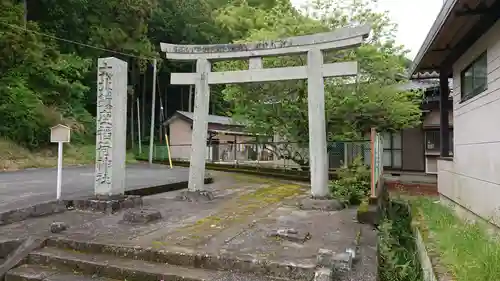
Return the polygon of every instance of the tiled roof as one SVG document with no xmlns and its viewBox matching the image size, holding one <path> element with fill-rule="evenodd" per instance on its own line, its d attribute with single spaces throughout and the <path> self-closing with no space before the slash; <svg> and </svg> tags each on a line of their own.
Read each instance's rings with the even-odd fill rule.
<svg viewBox="0 0 500 281">
<path fill-rule="evenodd" d="M 437 71 L 427 72 L 429 71 L 425 71 L 423 72 L 418 72 L 412 75 L 411 78 L 414 79 L 426 79 L 439 78 L 439 74 Z"/>
<path fill-rule="evenodd" d="M 405 91 L 411 90 L 415 90 L 420 89 L 425 90 L 431 88 L 439 87 L 439 81 L 433 80 L 411 80 L 403 84 L 399 85 L 398 84 L 398 88 Z"/>
</svg>

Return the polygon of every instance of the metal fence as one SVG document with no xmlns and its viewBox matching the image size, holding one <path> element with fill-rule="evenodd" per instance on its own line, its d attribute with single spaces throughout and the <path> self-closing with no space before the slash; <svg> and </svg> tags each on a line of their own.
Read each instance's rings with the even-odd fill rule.
<svg viewBox="0 0 500 281">
<path fill-rule="evenodd" d="M 309 150 L 307 144 L 303 144 L 290 142 L 263 142 L 258 143 L 254 142 L 226 142 L 222 143 L 207 143 L 206 155 L 205 158 L 207 163 L 211 163 L 233 165 L 242 165 L 283 169 L 304 170 L 308 170 Z M 361 141 L 329 142 L 327 150 L 330 169 L 336 169 L 349 164 L 357 157 L 361 157 L 366 165 L 370 165 L 371 161 L 370 140 L 365 140 Z M 189 161 L 191 152 L 191 144 L 174 144 L 170 146 L 171 158 L 175 161 Z"/>
<path fill-rule="evenodd" d="M 164 144 L 154 144 L 153 147 L 153 160 L 160 161 L 168 160 L 168 147 Z M 142 145 L 141 148 L 137 148 L 135 152 L 136 157 L 139 159 L 149 159 L 149 145 Z"/>
<path fill-rule="evenodd" d="M 292 142 L 235 142 L 213 143 L 207 142 L 206 156 L 205 157 L 207 163 L 224 164 L 234 166 L 248 166 L 288 170 L 296 170 L 309 171 L 309 149 L 307 144 L 296 143 Z M 340 141 L 327 143 L 327 148 L 329 167 L 332 170 L 347 166 L 354 161 L 358 157 L 362 159 L 363 163 L 371 168 L 371 185 L 372 197 L 377 194 L 376 189 L 383 173 L 382 152 L 383 154 L 383 139 L 381 134 L 373 130 L 371 136 L 371 140 L 351 141 Z M 164 144 L 155 144 L 153 147 L 153 160 L 162 161 L 169 161 L 169 151 L 172 161 L 190 161 L 191 148 L 191 144 L 174 144 L 168 147 Z M 144 145 L 136 151 L 136 156 L 141 159 L 149 159 L 149 146 Z"/>
</svg>

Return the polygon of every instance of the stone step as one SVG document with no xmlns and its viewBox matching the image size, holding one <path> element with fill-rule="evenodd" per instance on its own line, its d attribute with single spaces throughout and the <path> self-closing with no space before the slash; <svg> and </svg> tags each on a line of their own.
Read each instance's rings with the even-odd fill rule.
<svg viewBox="0 0 500 281">
<path fill-rule="evenodd" d="M 273 281 L 283 281 L 284 279 L 254 276 L 255 275 L 219 271 L 197 268 L 190 268 L 162 263 L 158 263 L 119 257 L 103 254 L 90 254 L 69 250 L 47 247 L 29 254 L 28 260 L 29 264 L 54 267 L 60 270 L 64 270 L 68 272 L 77 272 L 87 276 L 97 276 L 107 278 L 113 278 L 118 280 L 137 281 L 212 281 L 262 281 L 266 280 Z"/>
<path fill-rule="evenodd" d="M 72 273 L 61 271 L 51 267 L 25 264 L 11 270 L 7 273 L 5 277 L 5 281 L 121 281 L 119 280 L 93 276 L 89 276 L 81 275 L 76 273 Z"/>
<path fill-rule="evenodd" d="M 63 238 L 53 238 L 46 241 L 47 246 L 55 248 L 68 250 L 92 254 L 103 254 L 120 258 L 125 258 L 163 264 L 167 264 L 190 268 L 199 268 L 217 271 L 229 271 L 255 274 L 261 276 L 269 276 L 286 280 L 311 280 L 314 276 L 316 268 L 316 264 L 301 264 L 286 262 L 280 262 L 256 259 L 251 256 L 235 256 L 211 254 L 206 254 L 183 248 L 171 248 L 158 250 L 151 248 L 146 248 L 85 241 L 81 241 Z"/>
</svg>

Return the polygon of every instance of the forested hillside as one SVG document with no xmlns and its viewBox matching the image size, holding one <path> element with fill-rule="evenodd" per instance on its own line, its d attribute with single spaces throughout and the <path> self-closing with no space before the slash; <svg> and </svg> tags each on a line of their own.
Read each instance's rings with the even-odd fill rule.
<svg viewBox="0 0 500 281">
<path fill-rule="evenodd" d="M 362 63 L 365 85 L 356 89 L 339 87 L 334 81 L 327 85 L 327 115 L 329 119 L 328 127 L 342 137 L 350 136 L 372 125 L 395 129 L 419 123 L 418 94 L 396 92 L 390 86 L 396 83 L 396 75 L 404 71 L 404 50 L 393 41 L 395 27 L 385 15 L 370 10 L 370 0 L 314 1 L 301 13 L 287 0 L 136 0 L 0 0 L 0 137 L 3 142 L 12 142 L 32 151 L 41 151 L 49 145 L 49 128 L 59 122 L 71 126 L 73 133 L 72 144 L 93 145 L 95 138 L 96 63 L 99 57 L 113 56 L 129 62 L 129 128 L 128 135 L 130 147 L 139 133 L 144 141 L 148 140 L 151 107 L 152 75 L 152 59 L 157 58 L 159 62 L 156 111 L 160 111 L 160 103 L 164 108 L 162 114 L 157 114 L 157 124 L 178 109 L 187 110 L 189 88 L 169 86 L 169 75 L 172 71 L 181 72 L 191 71 L 193 64 L 173 63 L 161 58 L 159 50 L 160 42 L 196 44 L 259 40 L 314 33 L 362 23 L 370 23 L 374 30 L 369 42 L 359 50 L 340 52 L 328 58 L 334 61 L 356 59 Z M 230 114 L 250 121 L 254 130 L 266 133 L 275 129 L 292 140 L 305 141 L 304 135 L 307 131 L 305 81 L 242 86 L 212 87 L 211 112 L 217 114 Z M 303 57 L 265 60 L 266 65 L 295 65 L 303 63 Z M 242 66 L 237 63 L 216 64 L 217 69 L 231 69 Z M 140 105 L 139 116 L 143 125 L 140 132 L 136 131 L 137 101 Z M 266 98 L 280 99 L 281 105 L 261 103 Z M 6 156 L 0 145 L 0 159 Z"/>
</svg>

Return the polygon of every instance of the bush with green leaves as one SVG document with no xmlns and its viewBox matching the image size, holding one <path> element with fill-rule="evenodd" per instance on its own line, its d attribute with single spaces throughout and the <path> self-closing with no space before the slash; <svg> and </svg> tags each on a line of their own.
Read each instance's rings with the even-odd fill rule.
<svg viewBox="0 0 500 281">
<path fill-rule="evenodd" d="M 384 217 L 382 222 L 379 227 L 378 239 L 379 263 L 379 275 L 380 281 L 423 281 L 421 267 L 418 257 L 414 235 L 411 227 L 411 215 L 408 208 L 405 203 L 391 200 L 384 211 Z"/>
<path fill-rule="evenodd" d="M 341 168 L 338 172 L 338 179 L 331 181 L 329 186 L 332 196 L 347 205 L 356 205 L 361 203 L 363 199 L 369 195 L 370 189 L 370 169 L 365 165 L 360 157 L 357 157 L 351 164 Z"/>
</svg>

